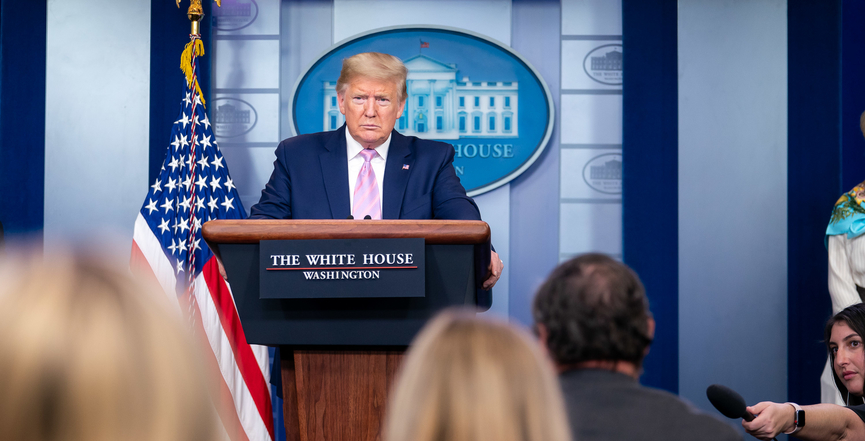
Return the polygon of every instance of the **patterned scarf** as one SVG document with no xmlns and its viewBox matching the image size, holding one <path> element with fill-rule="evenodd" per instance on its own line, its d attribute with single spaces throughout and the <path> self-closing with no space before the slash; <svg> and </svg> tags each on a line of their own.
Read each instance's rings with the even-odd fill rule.
<svg viewBox="0 0 865 441">
<path fill-rule="evenodd" d="M 829 224 L 826 231 L 826 236 L 835 235 L 846 234 L 848 239 L 855 238 L 865 233 L 865 182 L 862 182 L 851 190 L 840 197 L 834 206 Z"/>
</svg>

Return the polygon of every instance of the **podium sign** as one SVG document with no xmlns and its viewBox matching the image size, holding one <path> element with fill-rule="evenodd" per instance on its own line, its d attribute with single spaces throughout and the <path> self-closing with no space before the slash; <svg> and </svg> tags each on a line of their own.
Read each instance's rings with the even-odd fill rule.
<svg viewBox="0 0 865 441">
<path fill-rule="evenodd" d="M 264 240 L 260 241 L 259 272 L 260 282 L 259 295 L 260 299 L 368 298 L 401 297 L 425 297 L 425 246 L 423 238 L 399 238 L 395 239 L 342 239 L 320 240 Z"/>
</svg>

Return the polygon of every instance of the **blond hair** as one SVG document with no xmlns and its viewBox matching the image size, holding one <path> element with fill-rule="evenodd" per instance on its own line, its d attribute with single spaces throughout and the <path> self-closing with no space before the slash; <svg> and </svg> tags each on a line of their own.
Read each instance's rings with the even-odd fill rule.
<svg viewBox="0 0 865 441">
<path fill-rule="evenodd" d="M 506 323 L 482 319 L 464 312 L 447 311 L 431 321 L 416 339 L 407 356 L 388 406 L 384 441 L 569 441 L 570 435 L 561 393 L 551 365 L 527 333 Z"/>
<path fill-rule="evenodd" d="M 401 103 L 407 95 L 406 83 L 408 71 L 400 59 L 392 55 L 375 52 L 366 52 L 357 54 L 343 60 L 342 69 L 336 85 L 337 94 L 343 94 L 351 82 L 359 78 L 365 78 L 394 83 L 398 94 L 398 99 Z"/>
<path fill-rule="evenodd" d="M 216 439 L 215 417 L 185 330 L 170 314 L 164 294 L 141 289 L 127 274 L 90 257 L 52 254 L 43 261 L 41 257 L 16 255 L 0 262 L 0 435 L 6 441 L 157 441 L 204 441 Z"/>
</svg>

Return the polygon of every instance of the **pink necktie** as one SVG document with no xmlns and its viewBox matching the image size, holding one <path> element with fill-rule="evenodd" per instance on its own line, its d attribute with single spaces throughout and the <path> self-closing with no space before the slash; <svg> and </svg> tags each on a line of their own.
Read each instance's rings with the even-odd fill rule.
<svg viewBox="0 0 865 441">
<path fill-rule="evenodd" d="M 373 219 L 381 219 L 381 207 L 378 187 L 374 170 L 370 162 L 372 158 L 376 155 L 376 151 L 372 149 L 363 149 L 359 154 L 363 157 L 364 161 L 356 182 L 354 193 L 353 215 L 355 219 L 363 219 L 367 214 Z"/>
</svg>

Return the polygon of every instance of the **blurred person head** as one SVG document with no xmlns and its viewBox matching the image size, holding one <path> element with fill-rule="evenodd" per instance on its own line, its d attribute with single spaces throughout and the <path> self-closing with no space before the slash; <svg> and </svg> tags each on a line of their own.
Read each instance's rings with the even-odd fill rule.
<svg viewBox="0 0 865 441">
<path fill-rule="evenodd" d="M 405 106 L 407 69 L 397 57 L 387 54 L 371 52 L 357 54 L 343 60 L 343 66 L 336 85 L 338 105 L 346 120 L 346 126 L 351 136 L 366 149 L 373 149 L 383 144 L 389 137 L 397 120 L 402 114 Z"/>
<path fill-rule="evenodd" d="M 112 269 L 93 258 L 53 253 L 40 257 L 9 254 L 0 263 L 0 434 L 0 438 L 10 441 L 116 441 L 207 441 L 215 439 L 215 419 L 186 332 L 171 314 L 164 292 L 141 289 L 127 273 Z"/>
<path fill-rule="evenodd" d="M 560 389 L 551 366 L 528 334 L 509 324 L 475 317 L 474 313 L 449 310 L 437 316 L 419 334 L 408 353 L 389 403 L 384 436 L 384 441 L 566 441 L 571 439 Z"/>
<path fill-rule="evenodd" d="M 842 398 L 850 405 L 863 404 L 863 389 L 865 389 L 865 347 L 863 347 L 863 336 L 865 336 L 865 304 L 860 303 L 846 308 L 834 316 L 828 321 L 824 331 L 824 336 L 832 365 L 836 385 L 841 393 Z"/>
<path fill-rule="evenodd" d="M 603 254 L 584 254 L 561 264 L 553 270 L 536 295 L 533 307 L 533 315 L 536 330 L 542 343 L 561 371 L 578 368 L 604 368 L 639 377 L 643 360 L 653 339 L 655 325 L 651 315 L 644 287 L 635 273 L 627 266 Z"/>
</svg>

